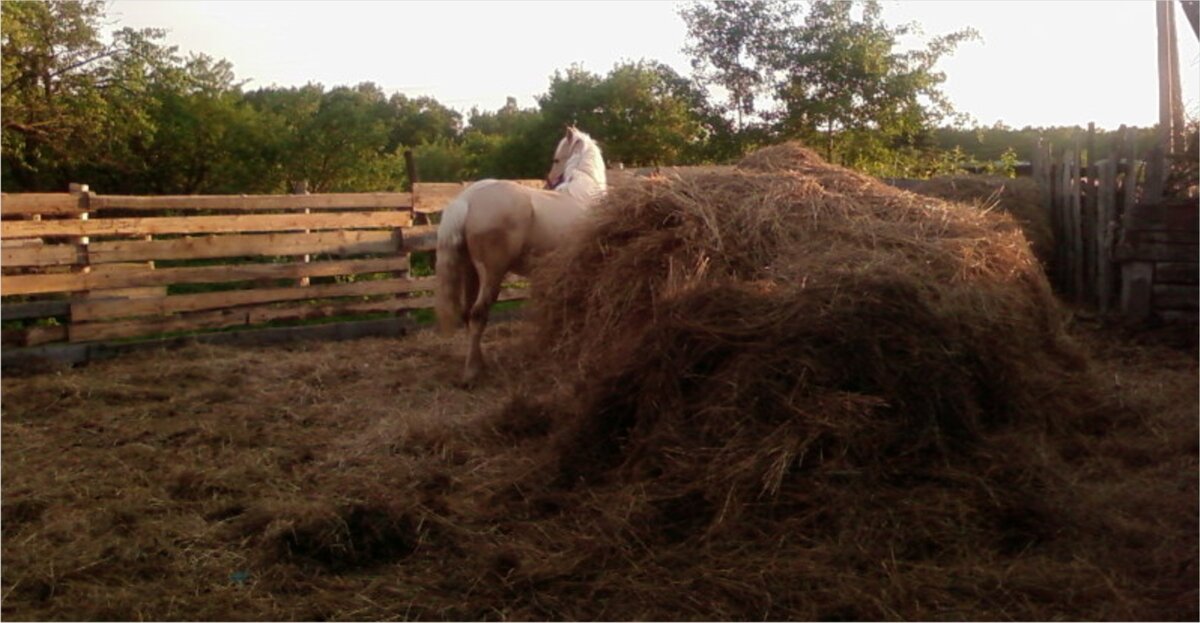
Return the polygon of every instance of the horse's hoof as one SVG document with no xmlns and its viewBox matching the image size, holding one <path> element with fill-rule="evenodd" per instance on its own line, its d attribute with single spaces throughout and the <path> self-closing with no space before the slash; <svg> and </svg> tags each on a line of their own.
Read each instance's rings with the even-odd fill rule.
<svg viewBox="0 0 1200 623">
<path fill-rule="evenodd" d="M 479 371 L 473 371 L 464 374 L 463 378 L 456 384 L 461 389 L 468 390 L 472 389 L 477 385 L 480 375 Z"/>
</svg>

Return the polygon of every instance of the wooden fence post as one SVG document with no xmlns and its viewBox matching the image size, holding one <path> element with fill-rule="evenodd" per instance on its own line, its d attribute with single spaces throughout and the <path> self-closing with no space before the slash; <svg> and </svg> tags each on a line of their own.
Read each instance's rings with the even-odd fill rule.
<svg viewBox="0 0 1200 623">
<path fill-rule="evenodd" d="M 1081 151 L 1079 139 L 1075 139 L 1075 147 L 1072 151 L 1072 166 L 1070 170 L 1070 252 L 1072 256 L 1072 270 L 1070 274 L 1072 278 L 1072 293 L 1076 301 L 1084 300 L 1085 291 L 1084 280 L 1085 257 L 1086 249 L 1084 245 L 1084 205 L 1081 194 L 1083 181 Z"/>
<path fill-rule="evenodd" d="M 1102 313 L 1108 313 L 1111 304 L 1113 287 L 1113 247 L 1117 224 L 1116 217 L 1116 180 L 1117 164 L 1114 153 L 1112 157 L 1104 161 L 1099 176 L 1097 215 L 1097 238 L 1098 246 L 1096 255 L 1097 259 L 1096 294 L 1099 308 Z"/>
<path fill-rule="evenodd" d="M 306 180 L 301 180 L 292 184 L 291 193 L 297 195 L 308 195 L 309 193 Z M 297 279 L 297 285 L 301 287 L 308 287 L 310 284 L 310 277 L 304 276 Z M 311 258 L 310 254 L 304 254 L 301 258 L 302 263 L 311 263 Z M 303 214 L 310 214 L 312 210 L 305 208 Z M 303 230 L 305 234 L 311 233 L 311 230 L 307 229 Z"/>
<path fill-rule="evenodd" d="M 1162 145 L 1156 145 L 1148 154 L 1146 160 L 1145 182 L 1140 203 L 1149 205 L 1161 202 L 1164 192 L 1166 171 L 1165 154 Z"/>
<path fill-rule="evenodd" d="M 89 219 L 89 207 L 90 195 L 88 184 L 70 183 L 68 192 L 77 198 L 82 209 L 78 219 L 85 221 Z M 78 268 L 78 272 L 87 273 L 91 270 L 88 258 L 87 248 L 90 239 L 86 236 L 69 239 L 71 243 L 80 245 L 82 249 L 81 255 L 84 259 L 84 264 Z"/>
<path fill-rule="evenodd" d="M 1126 170 L 1123 180 L 1123 194 L 1122 215 L 1133 207 L 1136 201 L 1136 191 L 1138 183 L 1140 168 L 1137 158 L 1136 135 L 1133 129 L 1129 127 L 1126 131 L 1125 152 Z"/>
<path fill-rule="evenodd" d="M 1065 293 L 1069 293 L 1070 283 L 1070 254 L 1069 250 L 1071 242 L 1070 234 L 1069 203 L 1070 155 L 1069 149 L 1064 148 L 1061 153 L 1058 166 L 1055 199 L 1055 209 L 1056 221 L 1058 225 L 1056 251 L 1056 267 L 1058 287 Z"/>
</svg>

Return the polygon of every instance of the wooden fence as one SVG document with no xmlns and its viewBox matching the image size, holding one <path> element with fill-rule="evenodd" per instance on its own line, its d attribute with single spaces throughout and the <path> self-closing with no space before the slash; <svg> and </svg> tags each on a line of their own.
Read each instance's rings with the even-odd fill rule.
<svg viewBox="0 0 1200 623">
<path fill-rule="evenodd" d="M 147 338 L 165 334 L 237 327 L 256 327 L 321 318 L 379 315 L 398 317 L 409 311 L 432 307 L 433 277 L 411 275 L 411 253 L 434 249 L 437 231 L 429 218 L 461 190 L 462 184 L 415 184 L 413 192 L 226 196 L 132 196 L 96 194 L 77 184 L 67 193 L 3 194 L 0 198 L 0 267 L 0 316 L 6 356 L 15 347 L 69 345 Z M 523 290 L 507 288 L 501 298 L 523 298 Z"/>
<path fill-rule="evenodd" d="M 1199 295 L 1197 287 L 1200 270 L 1200 209 L 1196 199 L 1163 201 L 1166 161 L 1158 147 L 1140 160 L 1134 152 L 1133 131 L 1120 133 L 1111 145 L 1097 145 L 1093 125 L 1085 143 L 1077 140 L 1074 145 L 1057 150 L 1046 144 L 1040 144 L 1034 156 L 1033 177 L 1047 190 L 1047 208 L 1055 235 L 1056 250 L 1050 270 L 1051 279 L 1065 298 L 1105 313 L 1118 312 L 1134 323 L 1155 317 L 1161 319 L 1196 319 Z"/>
</svg>

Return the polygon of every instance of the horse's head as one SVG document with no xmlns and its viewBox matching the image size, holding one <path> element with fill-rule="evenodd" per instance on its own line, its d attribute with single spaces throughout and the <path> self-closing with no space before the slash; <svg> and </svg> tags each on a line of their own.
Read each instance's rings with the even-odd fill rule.
<svg viewBox="0 0 1200 623">
<path fill-rule="evenodd" d="M 572 126 L 568 126 L 563 137 L 555 149 L 552 167 L 546 178 L 546 188 L 563 190 L 584 200 L 588 200 L 602 194 L 606 188 L 605 166 L 600 148 L 589 135 Z"/>
<path fill-rule="evenodd" d="M 547 183 L 546 189 L 555 189 L 565 181 L 565 175 L 568 169 L 568 164 L 573 158 L 576 162 L 582 153 L 584 145 L 580 132 L 573 126 L 568 126 L 565 131 L 565 135 L 558 143 L 554 153 L 552 167 L 546 178 Z"/>
</svg>

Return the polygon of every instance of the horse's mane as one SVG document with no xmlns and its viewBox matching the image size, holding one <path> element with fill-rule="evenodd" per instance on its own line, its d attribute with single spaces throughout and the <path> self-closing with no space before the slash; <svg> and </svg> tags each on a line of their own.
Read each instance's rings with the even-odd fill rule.
<svg viewBox="0 0 1200 623">
<path fill-rule="evenodd" d="M 583 147 L 579 153 L 571 157 L 565 167 L 564 185 L 569 194 L 572 188 L 578 188 L 571 183 L 581 175 L 585 175 L 593 182 L 594 188 L 589 190 L 594 194 L 603 193 L 607 188 L 606 171 L 600 146 L 587 133 L 577 130 L 573 130 L 577 139 L 583 143 Z M 590 199 L 587 197 L 578 197 L 582 199 Z"/>
</svg>

